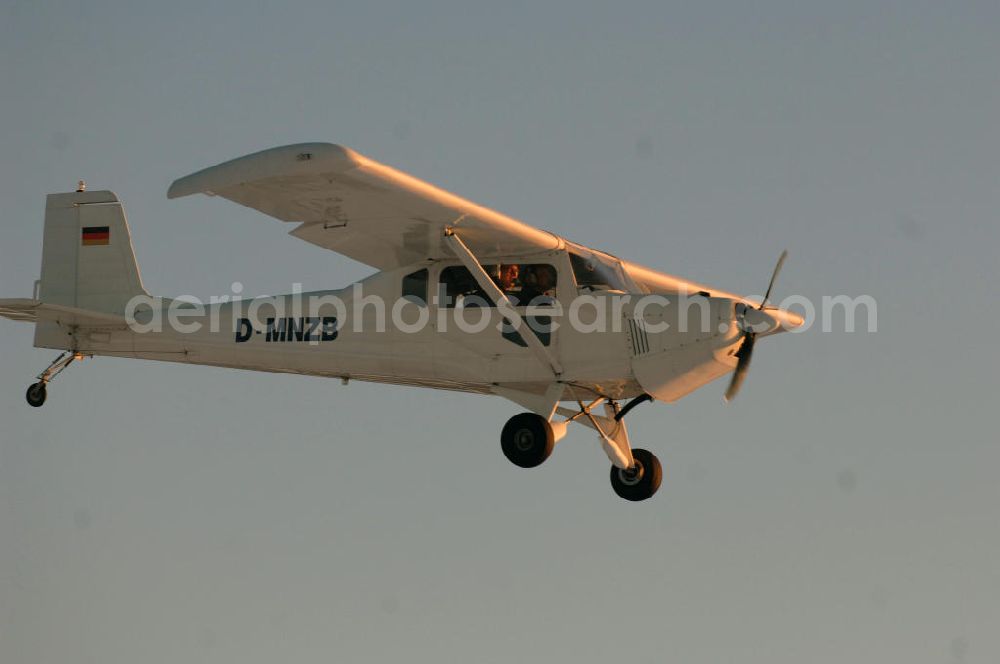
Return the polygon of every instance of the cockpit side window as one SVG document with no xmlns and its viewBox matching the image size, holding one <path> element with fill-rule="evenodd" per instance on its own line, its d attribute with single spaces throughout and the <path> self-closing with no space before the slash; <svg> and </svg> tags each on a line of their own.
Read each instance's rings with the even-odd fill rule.
<svg viewBox="0 0 1000 664">
<path fill-rule="evenodd" d="M 540 305 L 551 304 L 555 298 L 558 274 L 555 266 L 543 263 L 500 263 L 483 265 L 483 268 L 497 286 L 511 301 L 515 306 Z M 451 266 L 442 269 L 440 274 L 439 301 L 441 306 L 448 307 L 463 306 L 484 306 L 491 307 L 496 305 L 479 286 L 472 274 L 463 266 Z"/>
</svg>

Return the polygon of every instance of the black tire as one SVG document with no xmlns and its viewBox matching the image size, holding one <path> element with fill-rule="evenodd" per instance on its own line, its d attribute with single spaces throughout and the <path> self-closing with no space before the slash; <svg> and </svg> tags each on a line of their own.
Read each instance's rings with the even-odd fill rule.
<svg viewBox="0 0 1000 664">
<path fill-rule="evenodd" d="M 522 413 L 511 418 L 504 426 L 501 436 L 501 445 L 504 455 L 514 464 L 523 468 L 530 468 L 538 466 L 550 456 L 554 448 L 555 442 L 552 427 L 546 419 L 534 413 Z"/>
<path fill-rule="evenodd" d="M 36 408 L 40 407 L 45 403 L 47 396 L 46 384 L 40 382 L 30 385 L 26 392 L 26 400 L 29 405 Z"/>
<path fill-rule="evenodd" d="M 653 496 L 660 487 L 662 480 L 662 467 L 657 457 L 649 451 L 637 448 L 632 450 L 633 459 L 636 463 L 635 471 L 626 471 L 612 466 L 610 476 L 612 486 L 616 494 L 620 497 L 630 501 L 643 501 Z"/>
</svg>

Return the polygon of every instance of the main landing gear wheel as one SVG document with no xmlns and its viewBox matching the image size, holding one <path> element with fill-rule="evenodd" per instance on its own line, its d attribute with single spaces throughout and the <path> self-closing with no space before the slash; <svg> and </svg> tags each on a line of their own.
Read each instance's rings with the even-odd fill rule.
<svg viewBox="0 0 1000 664">
<path fill-rule="evenodd" d="M 554 448 L 555 442 L 552 426 L 546 419 L 534 413 L 522 413 L 511 418 L 504 426 L 501 436 L 501 444 L 504 455 L 514 464 L 523 468 L 530 468 L 538 466 L 550 456 Z"/>
<path fill-rule="evenodd" d="M 616 494 L 620 497 L 630 501 L 640 501 L 645 500 L 653 496 L 660 486 L 662 479 L 662 470 L 661 465 L 657 457 L 646 449 L 632 449 L 632 454 L 635 464 L 633 468 L 625 470 L 612 466 L 610 476 L 612 486 Z"/>
<path fill-rule="evenodd" d="M 26 390 L 26 399 L 29 405 L 36 408 L 40 407 L 45 403 L 47 396 L 47 391 L 46 384 L 42 382 L 34 383 Z"/>
</svg>

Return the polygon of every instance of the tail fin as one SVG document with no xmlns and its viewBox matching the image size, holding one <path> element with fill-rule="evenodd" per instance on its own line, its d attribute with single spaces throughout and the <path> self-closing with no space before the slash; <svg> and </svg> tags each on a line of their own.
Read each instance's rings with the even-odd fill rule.
<svg viewBox="0 0 1000 664">
<path fill-rule="evenodd" d="M 109 191 L 94 191 L 51 194 L 47 196 L 39 300 L 45 304 L 60 305 L 110 314 L 123 314 L 130 299 L 137 295 L 146 295 L 139 272 L 123 207 L 115 194 Z"/>
</svg>

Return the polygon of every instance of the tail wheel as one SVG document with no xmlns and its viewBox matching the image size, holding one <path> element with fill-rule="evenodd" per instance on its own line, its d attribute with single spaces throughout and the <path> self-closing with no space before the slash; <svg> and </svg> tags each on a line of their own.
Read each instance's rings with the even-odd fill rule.
<svg viewBox="0 0 1000 664">
<path fill-rule="evenodd" d="M 41 382 L 30 385 L 26 392 L 26 399 L 29 405 L 36 408 L 40 407 L 45 403 L 47 396 L 47 389 L 45 383 Z"/>
<path fill-rule="evenodd" d="M 660 487 L 662 480 L 662 467 L 657 457 L 646 449 L 632 449 L 632 454 L 635 465 L 629 469 L 622 469 L 612 466 L 610 476 L 612 486 L 616 494 L 620 497 L 630 501 L 641 501 L 652 497 Z"/>
<path fill-rule="evenodd" d="M 514 464 L 523 468 L 530 468 L 538 466 L 550 456 L 554 448 L 555 442 L 552 427 L 546 419 L 534 413 L 522 413 L 511 418 L 504 426 L 501 436 L 501 445 L 504 455 Z"/>
</svg>

